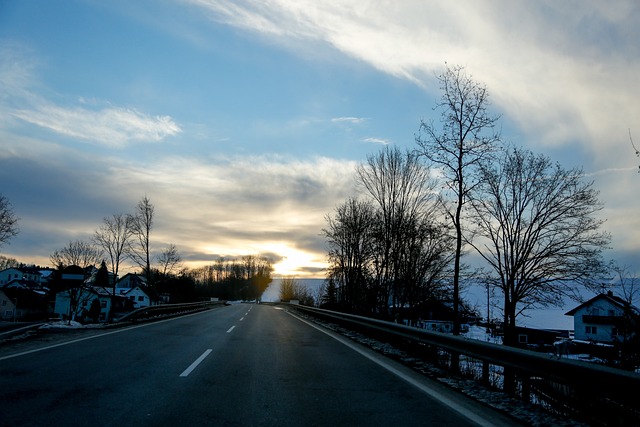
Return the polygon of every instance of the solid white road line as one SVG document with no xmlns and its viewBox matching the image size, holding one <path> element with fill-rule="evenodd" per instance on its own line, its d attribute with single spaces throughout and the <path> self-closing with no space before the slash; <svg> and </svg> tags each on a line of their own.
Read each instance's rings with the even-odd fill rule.
<svg viewBox="0 0 640 427">
<path fill-rule="evenodd" d="M 196 313 L 158 321 L 143 324 L 124 328 L 108 332 L 100 333 L 86 337 L 71 340 L 60 343 L 25 351 L 23 352 L 11 354 L 0 357 L 0 361 L 8 359 L 22 356 L 59 347 L 101 337 L 128 331 L 130 330 L 152 326 L 162 323 L 176 321 L 187 317 L 199 315 L 206 313 L 206 311 L 202 311 Z"/>
<path fill-rule="evenodd" d="M 204 360 L 212 351 L 212 349 L 208 349 L 197 359 L 184 371 L 180 374 L 180 377 L 186 377 Z"/>
<path fill-rule="evenodd" d="M 445 396 L 418 380 L 412 375 L 408 375 L 405 370 L 398 369 L 376 354 L 361 347 L 356 345 L 348 339 L 338 334 L 320 327 L 288 311 L 284 311 L 289 315 L 299 320 L 340 342 L 400 378 L 417 388 L 428 395 L 482 427 L 493 427 L 493 423 L 476 414 L 454 400 Z"/>
<path fill-rule="evenodd" d="M 233 326 L 226 331 L 228 333 L 232 332 L 232 331 L 235 327 L 235 325 Z"/>
</svg>

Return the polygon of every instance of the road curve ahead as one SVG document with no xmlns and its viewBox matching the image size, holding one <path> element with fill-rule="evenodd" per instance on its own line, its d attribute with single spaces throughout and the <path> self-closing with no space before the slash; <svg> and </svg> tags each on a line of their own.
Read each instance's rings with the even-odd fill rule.
<svg viewBox="0 0 640 427">
<path fill-rule="evenodd" d="M 430 382 L 409 370 L 356 344 L 297 317 L 288 311 L 269 305 L 237 304 L 228 307 L 86 337 L 67 344 L 44 347 L 33 351 L 0 356 L 0 425 L 57 426 L 387 426 L 431 426 L 514 425 L 515 421 L 455 394 L 439 384 Z"/>
</svg>

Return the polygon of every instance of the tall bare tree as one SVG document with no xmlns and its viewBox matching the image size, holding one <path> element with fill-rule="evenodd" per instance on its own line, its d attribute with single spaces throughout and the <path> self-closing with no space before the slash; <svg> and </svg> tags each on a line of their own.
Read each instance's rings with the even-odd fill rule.
<svg viewBox="0 0 640 427">
<path fill-rule="evenodd" d="M 132 261 L 144 271 L 148 286 L 152 284 L 150 236 L 153 227 L 154 213 L 154 208 L 146 194 L 138 203 L 135 210 L 135 213 L 131 216 L 130 223 L 132 231 L 132 237 L 127 249 L 127 254 Z"/>
<path fill-rule="evenodd" d="M 19 230 L 17 225 L 18 219 L 15 215 L 11 204 L 7 198 L 0 193 L 0 247 L 1 247 L 18 234 Z"/>
<path fill-rule="evenodd" d="M 473 215 L 481 239 L 471 243 L 477 251 L 489 264 L 494 274 L 495 284 L 504 294 L 505 345 L 516 345 L 516 318 L 522 309 L 538 306 L 559 305 L 565 295 L 574 295 L 578 284 L 595 288 L 608 271 L 600 255 L 610 241 L 609 235 L 600 229 L 604 221 L 596 216 L 603 207 L 592 182 L 584 180 L 581 168 L 565 169 L 558 164 L 553 164 L 547 157 L 516 148 L 506 150 L 498 166 L 484 168 L 482 192 L 472 199 Z"/>
<path fill-rule="evenodd" d="M 496 128 L 499 117 L 489 113 L 489 94 L 485 86 L 477 82 L 461 67 L 447 65 L 446 69 L 438 78 L 442 95 L 435 108 L 441 112 L 439 123 L 421 121 L 419 134 L 416 138 L 419 153 L 427 159 L 433 168 L 441 172 L 441 193 L 448 216 L 456 235 L 453 280 L 454 335 L 460 333 L 459 307 L 460 303 L 459 291 L 464 238 L 464 209 L 472 192 L 476 189 L 480 182 L 479 168 L 492 157 L 500 140 L 499 132 Z"/>
<path fill-rule="evenodd" d="M 182 262 L 182 258 L 177 248 L 174 244 L 170 244 L 166 249 L 161 252 L 158 259 L 159 270 L 163 278 L 171 274 L 175 271 L 181 268 Z"/>
<path fill-rule="evenodd" d="M 116 288 L 116 283 L 118 276 L 120 263 L 125 259 L 127 246 L 132 235 L 133 231 L 131 224 L 131 215 L 121 214 L 114 214 L 110 217 L 103 218 L 103 225 L 95 231 L 93 239 L 96 244 L 108 255 L 113 278 L 111 283 L 113 294 L 115 296 Z"/>
<path fill-rule="evenodd" d="M 53 252 L 50 256 L 50 260 L 55 267 L 62 268 L 74 265 L 78 266 L 84 269 L 88 267 L 98 265 L 102 260 L 102 251 L 92 243 L 80 240 L 70 241 L 67 246 L 64 247 Z"/>
</svg>

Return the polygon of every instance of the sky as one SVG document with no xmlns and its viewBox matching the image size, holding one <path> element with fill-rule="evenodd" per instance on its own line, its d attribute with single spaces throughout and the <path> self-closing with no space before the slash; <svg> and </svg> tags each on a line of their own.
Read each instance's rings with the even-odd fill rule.
<svg viewBox="0 0 640 427">
<path fill-rule="evenodd" d="M 606 207 L 600 212 L 613 241 L 604 256 L 640 275 L 639 159 L 635 156 L 628 132 L 640 144 L 640 6 L 638 2 L 491 0 L 430 1 L 306 0 L 114 0 L 22 1 L 0 0 L 0 193 L 10 200 L 21 232 L 0 249 L 0 254 L 28 263 L 50 266 L 49 255 L 74 240 L 89 240 L 106 216 L 131 212 L 145 194 L 156 208 L 151 244 L 155 254 L 175 243 L 188 268 L 209 264 L 219 256 L 264 255 L 273 260 L 276 276 L 323 277 L 327 250 L 321 231 L 334 208 L 356 192 L 355 167 L 386 146 L 414 149 L 420 122 L 440 118 L 434 107 L 440 93 L 436 77 L 447 64 L 459 66 L 489 90 L 492 112 L 500 114 L 503 140 L 549 157 L 567 168 L 582 167 Z"/>
</svg>

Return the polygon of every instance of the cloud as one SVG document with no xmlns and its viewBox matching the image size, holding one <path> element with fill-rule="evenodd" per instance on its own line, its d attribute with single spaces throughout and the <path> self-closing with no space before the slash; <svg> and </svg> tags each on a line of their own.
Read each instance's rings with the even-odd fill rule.
<svg viewBox="0 0 640 427">
<path fill-rule="evenodd" d="M 444 62 L 464 65 L 474 77 L 487 85 L 496 109 L 528 134 L 536 136 L 536 144 L 551 148 L 580 143 L 593 153 L 600 168 L 613 162 L 611 148 L 618 146 L 625 130 L 636 123 L 640 110 L 637 76 L 640 72 L 640 50 L 635 33 L 640 17 L 640 6 L 634 1 L 618 2 L 610 8 L 595 1 L 583 1 L 577 9 L 571 3 L 515 1 L 507 5 L 490 1 L 428 2 L 410 0 L 375 6 L 364 0 L 321 2 L 310 0 L 239 1 L 223 0 L 194 0 L 188 2 L 207 11 L 212 20 L 253 32 L 294 50 L 302 56 L 308 56 L 310 43 L 321 43 L 355 59 L 366 62 L 382 72 L 413 82 L 436 93 L 438 85 L 433 76 L 443 69 Z"/>
<path fill-rule="evenodd" d="M 383 145 L 387 145 L 391 143 L 391 141 L 387 139 L 380 138 L 368 137 L 369 138 L 364 138 L 362 141 L 369 143 L 371 143 Z"/>
<path fill-rule="evenodd" d="M 0 126 L 6 128 L 15 126 L 15 119 L 32 124 L 64 136 L 114 147 L 121 147 L 133 142 L 158 142 L 182 132 L 181 128 L 170 116 L 164 115 L 153 116 L 131 108 L 112 106 L 90 109 L 86 106 L 96 106 L 103 101 L 78 96 L 79 107 L 63 107 L 34 93 L 36 87 L 41 86 L 35 74 L 40 65 L 34 52 L 21 44 L 0 40 L 0 55 L 7 60 L 0 62 L 0 85 L 4 90 L 0 97 Z"/>
<path fill-rule="evenodd" d="M 182 131 L 170 116 L 152 116 L 130 109 L 117 107 L 107 108 L 96 111 L 80 108 L 69 109 L 47 103 L 31 110 L 16 110 L 11 114 L 25 121 L 66 136 L 116 147 L 121 147 L 132 142 L 157 142 Z"/>
<path fill-rule="evenodd" d="M 573 2 L 549 2 L 473 0 L 450 2 L 426 2 L 419 0 L 377 3 L 366 0 L 339 0 L 328 2 L 309 0 L 196 0 L 187 2 L 207 11 L 213 21 L 251 32 L 271 44 L 278 44 L 304 58 L 316 53 L 327 55 L 319 46 L 366 64 L 384 73 L 413 83 L 436 98 L 440 95 L 436 75 L 443 71 L 445 62 L 464 66 L 474 79 L 488 86 L 493 111 L 501 114 L 505 138 L 534 151 L 549 155 L 568 168 L 582 164 L 588 177 L 595 177 L 604 201 L 611 209 L 606 215 L 616 217 L 635 203 L 633 189 L 637 188 L 637 160 L 628 142 L 628 127 L 634 134 L 640 126 L 640 87 L 637 83 L 640 72 L 640 46 L 637 42 L 637 29 L 640 24 L 640 4 L 632 0 L 604 4 L 596 0 Z M 620 221 L 609 221 L 605 227 L 614 234 L 614 241 L 637 240 L 639 227 L 624 224 L 625 213 Z M 374 137 L 363 140 L 372 143 L 388 142 Z"/>
<path fill-rule="evenodd" d="M 331 119 L 331 122 L 338 123 L 343 123 L 358 124 L 366 122 L 368 120 L 367 118 L 355 117 L 337 117 Z"/>
<path fill-rule="evenodd" d="M 6 147 L 0 158 L 0 179 L 6 189 L 3 193 L 10 199 L 21 219 L 21 234 L 5 249 L 13 256 L 26 262 L 48 263 L 47 256 L 71 239 L 89 239 L 104 217 L 117 213 L 131 212 L 139 199 L 146 194 L 154 205 L 156 213 L 153 241 L 155 250 L 159 250 L 171 243 L 177 244 L 190 268 L 210 262 L 218 256 L 235 256 L 243 254 L 280 254 L 280 274 L 294 265 L 294 258 L 302 262 L 297 273 L 301 276 L 318 271 L 325 263 L 324 240 L 319 236 L 327 214 L 354 192 L 356 161 L 319 157 L 304 160 L 278 155 L 185 157 L 165 155 L 139 160 L 130 157 L 100 156 L 48 142 L 20 139 Z"/>
</svg>

